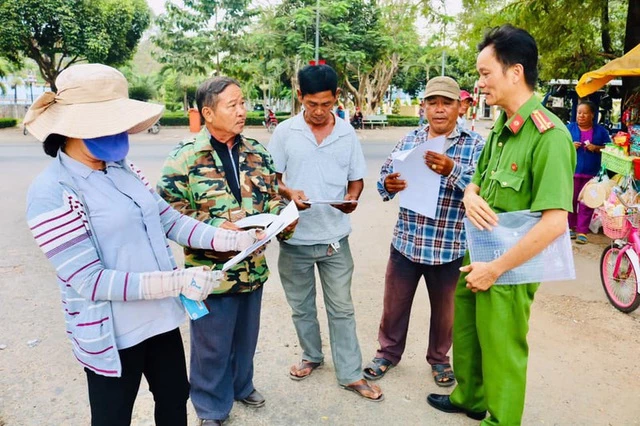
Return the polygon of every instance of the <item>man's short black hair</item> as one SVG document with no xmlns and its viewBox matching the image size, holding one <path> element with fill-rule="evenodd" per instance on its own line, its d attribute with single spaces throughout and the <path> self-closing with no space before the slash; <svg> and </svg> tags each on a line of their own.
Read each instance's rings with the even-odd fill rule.
<svg viewBox="0 0 640 426">
<path fill-rule="evenodd" d="M 497 60 L 502 64 L 504 70 L 513 65 L 517 64 L 521 64 L 524 69 L 525 80 L 528 86 L 533 90 L 538 80 L 538 49 L 534 38 L 526 31 L 520 28 L 515 27 L 510 24 L 506 24 L 501 26 L 492 28 L 486 33 L 484 38 L 478 46 L 478 52 L 489 46 L 493 46 Z"/>
<path fill-rule="evenodd" d="M 327 65 L 309 65 L 298 71 L 298 79 L 300 87 L 301 95 L 303 97 L 308 94 L 314 94 L 330 90 L 335 97 L 337 90 L 338 76 L 334 69 Z"/>
</svg>

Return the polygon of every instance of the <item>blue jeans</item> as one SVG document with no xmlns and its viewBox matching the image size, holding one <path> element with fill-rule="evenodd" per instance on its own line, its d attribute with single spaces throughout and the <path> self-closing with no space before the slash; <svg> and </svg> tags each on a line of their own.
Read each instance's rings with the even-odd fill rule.
<svg viewBox="0 0 640 426">
<path fill-rule="evenodd" d="M 323 362 L 322 347 L 319 324 L 317 320 L 315 266 L 318 268 L 329 322 L 330 345 L 338 382 L 344 386 L 362 379 L 362 357 L 357 337 L 353 303 L 350 292 L 353 269 L 353 263 L 347 236 L 340 241 L 340 249 L 336 252 L 330 253 L 328 244 L 306 245 L 292 245 L 285 242 L 280 243 L 279 268 L 280 276 L 287 300 L 292 310 L 292 317 L 299 341 L 303 351 L 302 359 L 314 362 Z"/>
<path fill-rule="evenodd" d="M 263 287 L 249 293 L 209 296 L 205 301 L 211 313 L 190 323 L 191 345 L 190 379 L 191 385 L 191 400 L 200 419 L 223 420 L 227 418 L 232 408 L 234 400 L 244 399 L 254 390 L 253 379 L 253 362 L 259 331 L 261 304 Z"/>
</svg>

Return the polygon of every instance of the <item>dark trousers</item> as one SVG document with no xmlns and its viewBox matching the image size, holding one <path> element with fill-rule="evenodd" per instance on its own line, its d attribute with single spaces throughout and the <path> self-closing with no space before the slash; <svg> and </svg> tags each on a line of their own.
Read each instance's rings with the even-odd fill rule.
<svg viewBox="0 0 640 426">
<path fill-rule="evenodd" d="M 399 363 L 405 348 L 411 310 L 413 300 L 420 278 L 424 277 L 429 296 L 431 309 L 429 339 L 426 359 L 430 365 L 448 363 L 450 358 L 447 354 L 452 344 L 453 310 L 454 293 L 463 259 L 462 257 L 446 264 L 436 265 L 429 265 L 412 262 L 392 246 L 386 272 L 383 310 L 378 337 L 380 348 L 376 353 L 376 357 L 384 358 L 395 364 Z"/>
<path fill-rule="evenodd" d="M 199 419 L 225 420 L 228 416 L 235 400 L 245 399 L 254 389 L 253 380 L 253 360 L 257 344 L 260 321 L 261 304 L 263 288 L 261 287 L 253 292 L 220 296 L 211 296 L 207 298 L 206 303 L 210 311 L 208 315 L 191 322 L 190 330 L 191 336 L 191 358 L 190 365 L 191 399 Z"/>
<path fill-rule="evenodd" d="M 85 368 L 87 378 L 92 421 L 91 426 L 130 426 L 133 408 L 143 373 L 148 383 L 155 402 L 155 425 L 160 426 L 187 426 L 187 411 L 186 404 L 189 394 L 189 384 L 187 378 L 185 355 L 180 331 L 177 329 L 152 337 L 132 347 L 119 351 L 122 367 L 122 377 L 108 377 L 97 374 Z"/>
</svg>

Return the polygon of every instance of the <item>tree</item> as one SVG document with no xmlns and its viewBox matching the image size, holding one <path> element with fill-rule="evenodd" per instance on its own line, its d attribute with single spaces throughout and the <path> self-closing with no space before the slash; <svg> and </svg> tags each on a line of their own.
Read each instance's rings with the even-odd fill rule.
<svg viewBox="0 0 640 426">
<path fill-rule="evenodd" d="M 363 107 L 365 112 L 375 110 L 381 103 L 393 76 L 404 59 L 411 56 L 409 52 L 418 45 L 418 38 L 414 29 L 415 7 L 410 0 L 376 2 L 372 0 L 322 0 L 320 4 L 320 58 L 335 68 L 339 75 L 341 84 L 353 97 L 355 105 Z M 297 86 L 297 70 L 314 57 L 316 0 L 284 0 L 276 9 L 272 19 L 264 24 L 269 26 L 276 39 L 276 44 L 280 49 L 279 54 L 288 59 L 285 72 L 294 93 Z"/>
<path fill-rule="evenodd" d="M 188 72 L 190 66 L 198 67 L 204 64 L 215 64 L 216 72 L 221 73 L 220 63 L 222 58 L 231 51 L 243 28 L 248 25 L 255 12 L 250 6 L 250 0 L 184 0 L 183 5 L 179 6 L 171 2 L 166 2 L 166 12 L 157 17 L 156 23 L 160 31 L 151 39 L 161 50 L 157 52 L 156 59 L 163 64 L 174 64 L 180 62 L 184 71 Z"/>
<path fill-rule="evenodd" d="M 640 0 L 628 0 L 628 4 L 625 36 L 624 53 L 628 52 L 640 43 Z M 623 78 L 623 102 L 632 94 L 633 90 L 640 90 L 640 78 L 636 77 L 637 78 Z"/>
<path fill-rule="evenodd" d="M 464 10 L 458 26 L 461 41 L 475 54 L 475 47 L 482 37 L 486 29 L 508 22 L 528 30 L 536 40 L 540 54 L 540 78 L 546 80 L 561 78 L 576 79 L 586 72 L 602 66 L 606 61 L 621 55 L 623 48 L 623 38 L 627 0 L 503 0 L 499 1 L 477 0 L 463 0 Z"/>
<path fill-rule="evenodd" d="M 131 58 L 139 40 L 150 21 L 150 12 L 145 0 L 1 0 L 0 5 L 0 55 L 19 66 L 25 57 L 32 58 L 37 64 L 41 74 L 55 92 L 55 80 L 59 73 L 73 64 L 82 61 L 94 62 L 117 66 L 122 64 Z"/>
</svg>

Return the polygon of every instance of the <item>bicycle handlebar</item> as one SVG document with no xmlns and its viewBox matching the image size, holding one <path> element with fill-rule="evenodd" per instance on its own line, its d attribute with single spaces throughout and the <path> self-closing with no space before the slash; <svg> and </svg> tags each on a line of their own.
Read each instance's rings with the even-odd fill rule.
<svg viewBox="0 0 640 426">
<path fill-rule="evenodd" d="M 635 210 L 636 212 L 640 212 L 640 208 L 637 204 L 632 206 L 630 206 L 623 200 L 619 191 L 615 186 L 613 189 L 612 187 L 612 191 L 616 196 L 622 205 L 626 208 Z"/>
</svg>

